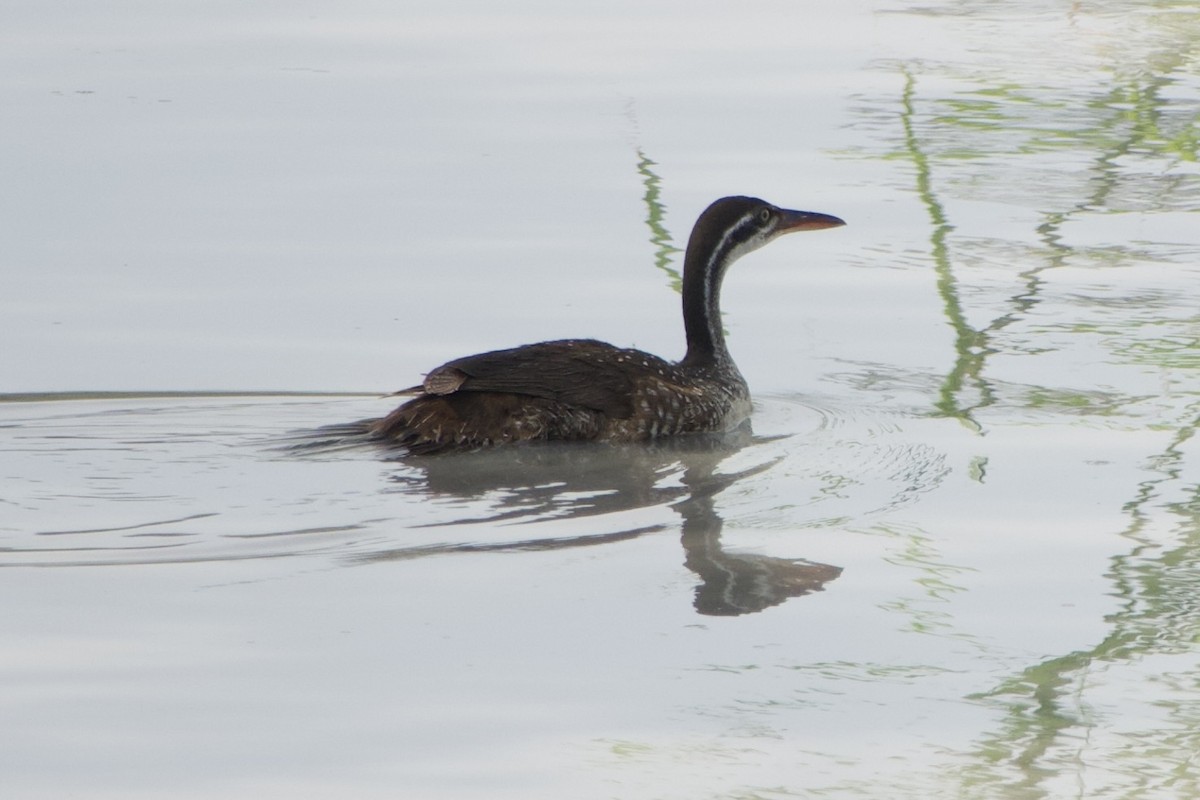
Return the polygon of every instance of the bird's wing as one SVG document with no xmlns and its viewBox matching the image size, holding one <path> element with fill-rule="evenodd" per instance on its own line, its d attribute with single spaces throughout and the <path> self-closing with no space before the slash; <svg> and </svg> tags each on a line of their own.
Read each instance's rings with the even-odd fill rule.
<svg viewBox="0 0 1200 800">
<path fill-rule="evenodd" d="M 643 373 L 670 368 L 667 362 L 637 351 L 625 350 L 595 340 L 561 340 L 484 353 L 454 360 L 430 371 L 422 387 L 427 394 L 444 395 L 460 392 L 497 392 L 528 395 L 592 409 L 616 418 L 627 418 L 633 414 L 634 381 Z"/>
</svg>

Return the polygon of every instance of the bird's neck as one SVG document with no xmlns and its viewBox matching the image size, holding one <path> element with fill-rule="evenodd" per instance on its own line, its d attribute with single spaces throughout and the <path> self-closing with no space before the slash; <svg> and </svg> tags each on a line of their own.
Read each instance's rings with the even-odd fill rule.
<svg viewBox="0 0 1200 800">
<path fill-rule="evenodd" d="M 720 313 L 720 290 L 725 271 L 736 258 L 735 243 L 729 236 L 714 236 L 704 230 L 693 231 L 685 254 L 682 284 L 682 302 L 687 351 L 681 366 L 704 367 L 732 363 L 725 342 Z"/>
</svg>

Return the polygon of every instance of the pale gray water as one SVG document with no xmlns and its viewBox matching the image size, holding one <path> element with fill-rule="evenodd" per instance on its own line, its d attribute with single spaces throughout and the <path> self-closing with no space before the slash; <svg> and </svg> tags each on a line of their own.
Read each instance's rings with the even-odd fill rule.
<svg viewBox="0 0 1200 800">
<path fill-rule="evenodd" d="M 1199 794 L 1200 442 L 1200 12 L 1193 3 L 761 3 L 724 10 L 679 3 L 554 6 L 174 3 L 158 6 L 49 2 L 0 11 L 4 242 L 0 321 L 0 703 L 0 789 L 6 797 L 855 798 L 1193 798 Z M 289 450 L 294 432 L 385 413 L 395 401 L 381 397 L 451 356 L 540 339 L 591 335 L 676 358 L 683 349 L 671 271 L 696 212 L 729 192 L 843 216 L 847 228 L 785 238 L 735 266 L 724 293 L 730 344 L 756 395 L 753 435 L 635 448 L 560 447 L 403 462 L 371 449 Z"/>
</svg>

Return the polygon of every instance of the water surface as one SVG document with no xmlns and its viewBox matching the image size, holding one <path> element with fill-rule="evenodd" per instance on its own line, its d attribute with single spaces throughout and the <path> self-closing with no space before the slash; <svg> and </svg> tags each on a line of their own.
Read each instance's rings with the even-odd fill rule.
<svg viewBox="0 0 1200 800">
<path fill-rule="evenodd" d="M 1196 586 L 1200 578 L 1200 167 L 1200 15 L 1191 3 L 771 3 L 720 11 L 686 5 L 376 7 L 366 4 L 98 6 L 65 1 L 6 11 L 1 159 L 9 182 L 0 339 L 0 600 L 1 787 L 11 797 L 887 798 L 1193 797 L 1200 793 Z M 737 265 L 724 293 L 730 345 L 756 395 L 753 427 L 730 436 L 639 447 L 545 447 L 412 461 L 370 447 L 297 448 L 297 432 L 386 413 L 394 391 L 454 355 L 541 339 L 588 335 L 678 358 L 678 253 L 696 214 L 715 197 L 736 192 L 845 217 L 847 228 L 786 238 Z"/>
</svg>

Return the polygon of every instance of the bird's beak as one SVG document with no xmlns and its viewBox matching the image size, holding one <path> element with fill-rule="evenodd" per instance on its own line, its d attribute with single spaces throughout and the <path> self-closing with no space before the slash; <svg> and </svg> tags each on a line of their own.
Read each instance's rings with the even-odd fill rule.
<svg viewBox="0 0 1200 800">
<path fill-rule="evenodd" d="M 778 233 L 824 229 L 846 225 L 845 221 L 835 216 L 821 213 L 780 209 L 780 222 L 777 228 Z"/>
</svg>

